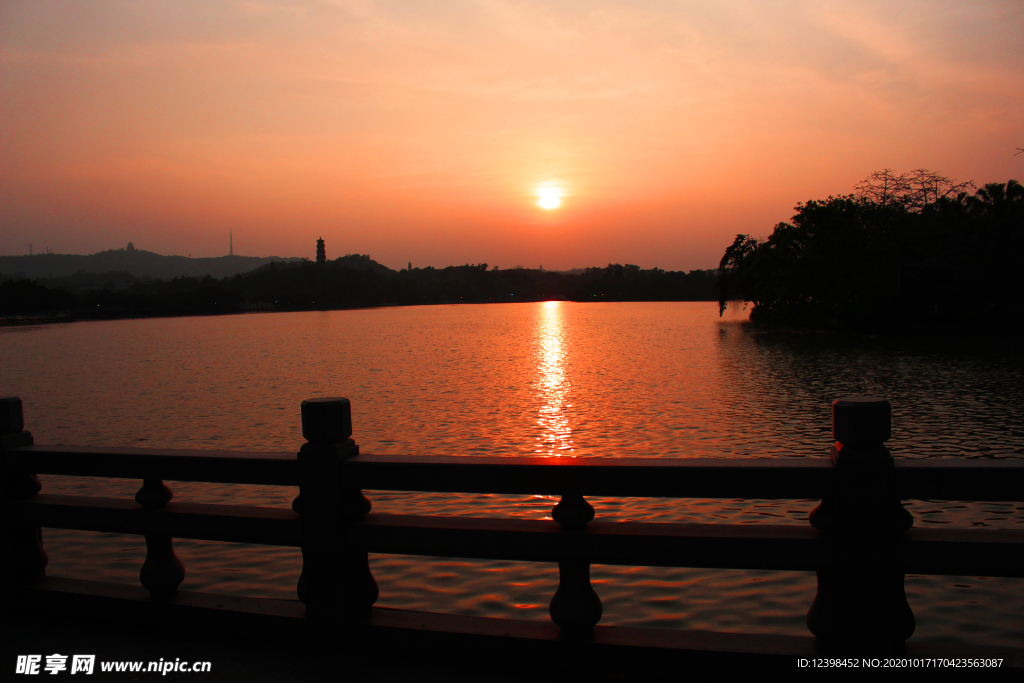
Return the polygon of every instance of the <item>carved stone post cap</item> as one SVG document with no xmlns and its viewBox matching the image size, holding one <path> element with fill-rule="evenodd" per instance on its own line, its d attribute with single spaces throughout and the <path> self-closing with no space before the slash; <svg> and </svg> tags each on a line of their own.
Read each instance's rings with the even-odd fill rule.
<svg viewBox="0 0 1024 683">
<path fill-rule="evenodd" d="M 9 397 L 0 397 L 0 434 L 15 434 L 23 431 L 24 427 L 22 400 L 18 397 L 11 396 Z"/>
<path fill-rule="evenodd" d="M 326 444 L 342 442 L 350 437 L 352 433 L 350 401 L 346 398 L 333 397 L 308 399 L 301 403 L 302 436 L 311 444 Z"/>
<path fill-rule="evenodd" d="M 888 400 L 871 396 L 847 396 L 835 400 L 832 405 L 833 415 L 833 438 L 844 445 L 859 448 L 879 447 L 891 437 L 891 406 Z"/>
</svg>

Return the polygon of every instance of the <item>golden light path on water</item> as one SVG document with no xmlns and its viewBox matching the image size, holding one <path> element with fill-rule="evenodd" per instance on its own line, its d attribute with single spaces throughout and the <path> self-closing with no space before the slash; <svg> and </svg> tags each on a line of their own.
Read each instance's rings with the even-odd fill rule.
<svg viewBox="0 0 1024 683">
<path fill-rule="evenodd" d="M 537 367 L 538 413 L 537 422 L 539 429 L 535 450 L 537 454 L 549 456 L 570 456 L 573 452 L 572 430 L 566 410 L 573 406 L 569 403 L 570 382 L 567 377 L 567 344 L 562 301 L 548 301 L 543 304 L 538 317 L 537 340 Z"/>
</svg>

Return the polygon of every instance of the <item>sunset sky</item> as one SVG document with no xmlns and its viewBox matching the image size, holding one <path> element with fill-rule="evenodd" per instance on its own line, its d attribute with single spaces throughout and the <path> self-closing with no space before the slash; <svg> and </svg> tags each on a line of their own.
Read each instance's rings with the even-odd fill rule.
<svg viewBox="0 0 1024 683">
<path fill-rule="evenodd" d="M 316 237 L 325 238 L 329 257 L 362 252 L 391 267 L 478 263 L 558 269 L 621 262 L 670 269 L 714 268 L 736 232 L 765 235 L 801 201 L 847 193 L 873 170 L 926 168 L 978 184 L 1024 177 L 1024 97 L 1024 4 L 1021 0 L 838 2 L 547 0 L 407 0 L 132 0 L 84 1 L 4 0 L 0 5 L 0 255 L 36 252 L 87 253 L 134 244 L 162 254 L 223 255 L 232 230 L 236 254 L 314 257 Z"/>
</svg>

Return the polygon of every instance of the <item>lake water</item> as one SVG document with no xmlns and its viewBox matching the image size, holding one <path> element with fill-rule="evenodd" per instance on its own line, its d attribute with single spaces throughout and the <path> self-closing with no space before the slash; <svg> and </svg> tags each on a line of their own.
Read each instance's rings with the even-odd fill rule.
<svg viewBox="0 0 1024 683">
<path fill-rule="evenodd" d="M 19 395 L 37 444 L 295 451 L 301 443 L 299 405 L 304 398 L 341 395 L 352 399 L 354 437 L 363 452 L 463 455 L 579 457 L 828 457 L 831 400 L 847 394 L 876 394 L 892 401 L 894 436 L 889 445 L 896 457 L 1024 458 L 1024 367 L 1016 345 L 978 335 L 956 341 L 758 334 L 737 314 L 720 321 L 713 303 L 546 303 L 444 306 L 79 323 L 28 328 L 0 328 L 0 395 Z M 804 616 L 815 594 L 813 573 L 596 566 L 591 575 L 605 608 L 603 624 L 807 635 Z M 549 564 L 371 555 L 371 566 L 381 588 L 380 606 L 525 619 L 547 619 L 547 606 L 557 584 L 557 566 Z M 1024 581 L 1008 578 L 907 576 L 907 594 L 919 622 L 914 640 L 1020 645 L 1024 640 Z M 185 589 L 294 599 L 301 557 L 295 549 L 181 540 L 174 543 L 186 568 Z M 591 498 L 600 517 L 624 520 L 802 524 L 817 501 Z M 50 556 L 49 574 L 135 583 L 145 554 L 142 538 L 46 529 L 43 539 Z M 474 496 L 367 491 L 376 511 L 546 519 L 557 500 L 544 497 Z M 916 524 L 1023 529 L 1022 504 L 910 501 Z M 177 500 L 289 507 L 295 489 L 170 483 Z M 46 476 L 43 491 L 132 496 L 140 482 Z"/>
</svg>

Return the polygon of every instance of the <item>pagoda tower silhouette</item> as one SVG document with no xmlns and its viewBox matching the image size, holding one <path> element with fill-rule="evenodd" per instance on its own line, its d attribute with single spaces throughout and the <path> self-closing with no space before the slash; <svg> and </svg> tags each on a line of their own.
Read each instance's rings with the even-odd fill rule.
<svg viewBox="0 0 1024 683">
<path fill-rule="evenodd" d="M 323 263 L 326 261 L 325 244 L 324 240 L 320 237 L 317 241 L 316 263 Z"/>
</svg>

